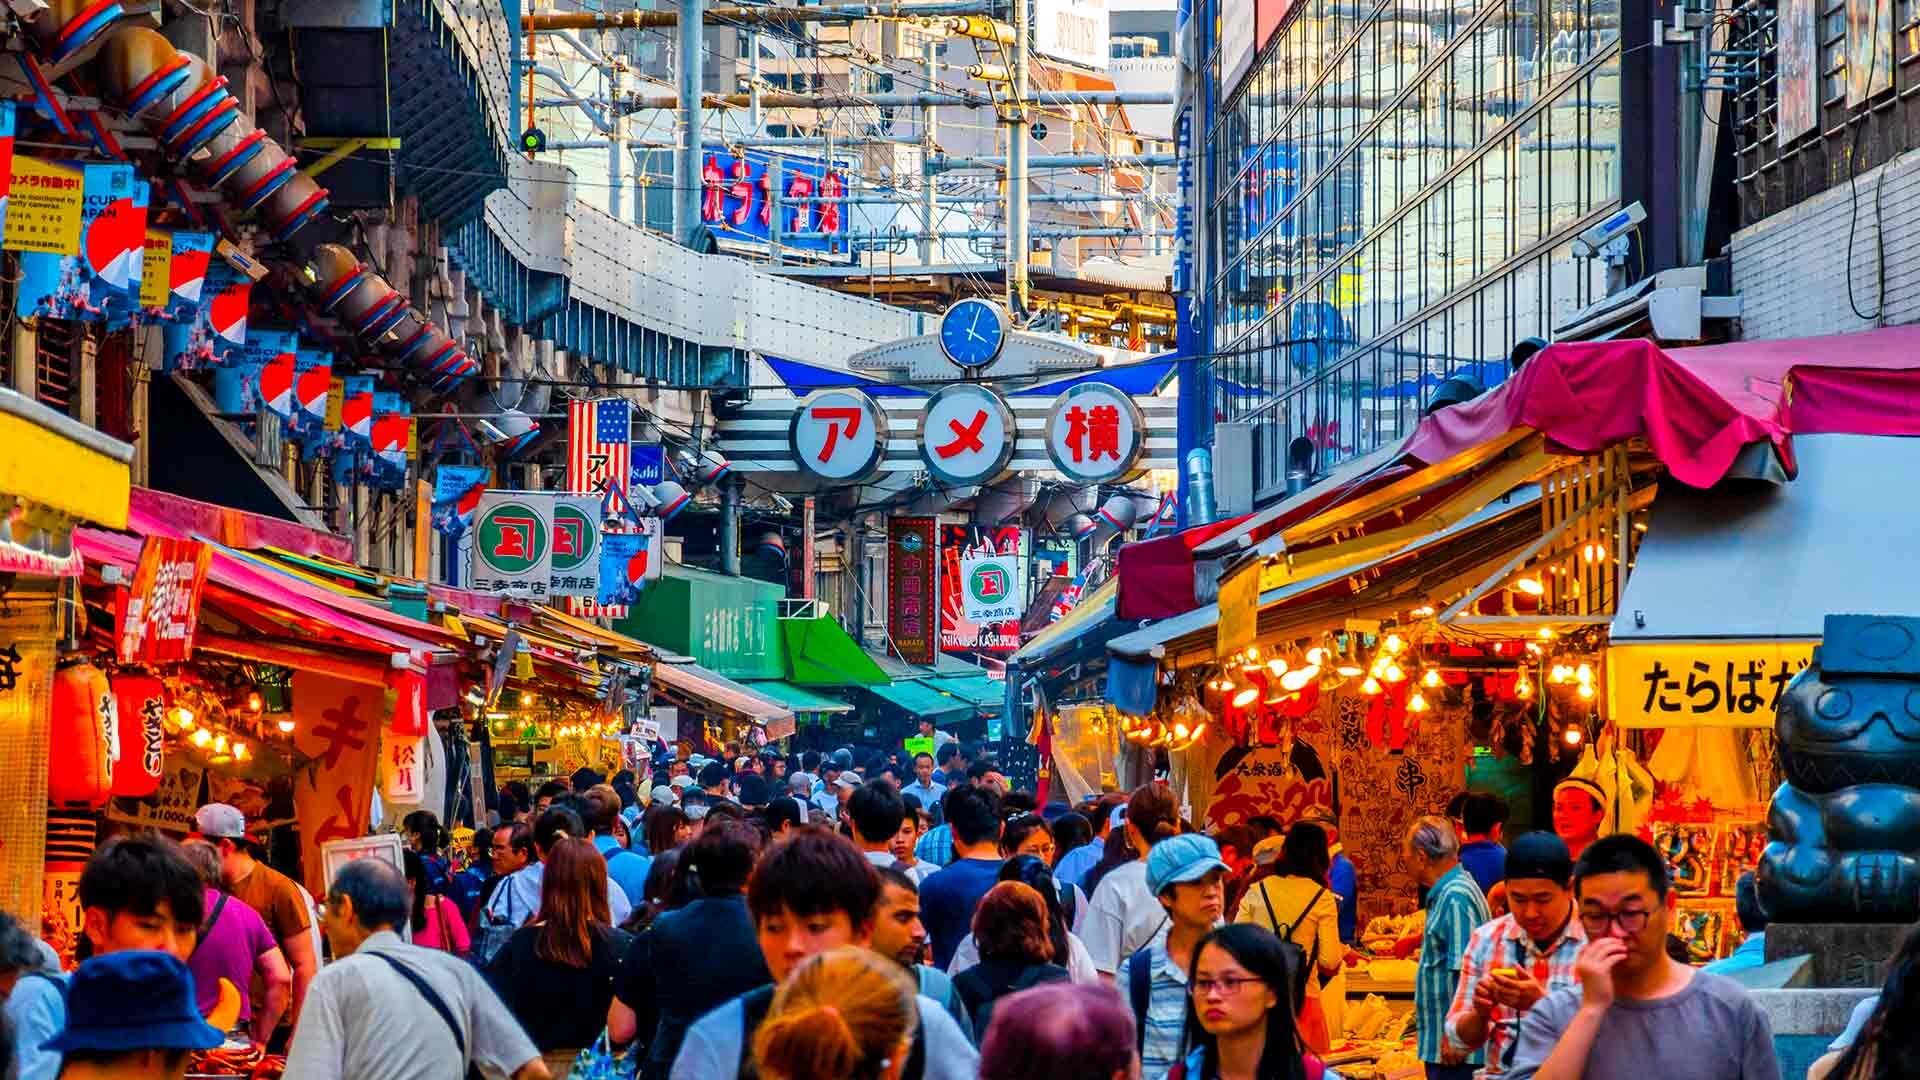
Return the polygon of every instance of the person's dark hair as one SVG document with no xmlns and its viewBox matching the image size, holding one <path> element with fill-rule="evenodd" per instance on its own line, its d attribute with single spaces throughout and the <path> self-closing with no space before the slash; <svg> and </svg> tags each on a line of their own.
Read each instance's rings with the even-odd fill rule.
<svg viewBox="0 0 1920 1080">
<path fill-rule="evenodd" d="M 1669 875 L 1665 862 L 1651 845 L 1635 836 L 1623 833 L 1603 837 L 1588 846 L 1576 862 L 1573 873 L 1575 895 L 1579 896 L 1582 882 L 1587 878 L 1612 873 L 1640 872 L 1645 874 L 1657 898 L 1664 900 L 1670 887 Z"/>
<path fill-rule="evenodd" d="M 1077 811 L 1070 811 L 1061 815 L 1052 822 L 1052 826 L 1057 852 L 1062 855 L 1083 846 L 1092 840 L 1094 833 L 1093 827 L 1087 816 Z"/>
<path fill-rule="evenodd" d="M 1053 830 L 1041 815 L 1030 812 L 1021 812 L 1008 818 L 1002 829 L 999 842 L 1001 854 L 1009 856 L 1018 851 L 1020 845 L 1036 832 L 1045 832 L 1049 838 L 1053 838 Z"/>
<path fill-rule="evenodd" d="M 970 764 L 965 772 L 969 781 L 978 781 L 990 773 L 1002 771 L 996 761 L 989 757 L 983 757 Z"/>
<path fill-rule="evenodd" d="M 530 808 L 532 804 L 532 798 L 529 788 L 523 780 L 508 780 L 501 789 L 508 794 L 512 795 L 519 807 L 524 808 Z"/>
<path fill-rule="evenodd" d="M 848 812 L 857 835 L 863 841 L 876 844 L 890 841 L 899 830 L 907 810 L 897 787 L 886 779 L 876 779 L 863 784 L 850 795 L 847 806 Z"/>
<path fill-rule="evenodd" d="M 1467 807 L 1474 797 L 1474 792 L 1463 790 L 1454 794 L 1449 800 L 1444 809 L 1444 815 L 1450 820 L 1461 820 Z"/>
<path fill-rule="evenodd" d="M 717 761 L 707 763 L 702 767 L 697 778 L 698 785 L 702 788 L 711 788 L 724 784 L 728 778 L 728 772 L 726 766 Z"/>
<path fill-rule="evenodd" d="M 1196 945 L 1188 968 L 1190 980 L 1202 951 L 1211 946 L 1224 951 L 1251 974 L 1265 983 L 1276 999 L 1276 1005 L 1268 1010 L 1264 1046 L 1254 1075 L 1260 1080 L 1305 1080 L 1306 1073 L 1295 1015 L 1304 997 L 1304 984 L 1291 969 L 1288 947 L 1269 929 L 1250 923 L 1233 923 L 1213 930 Z M 1200 1023 L 1195 996 L 1188 995 L 1185 1045 L 1202 1050 L 1203 1064 L 1199 1076 L 1216 1076 L 1220 1067 L 1217 1041 Z"/>
<path fill-rule="evenodd" d="M 1131 1008 L 1113 987 L 1049 983 L 1016 993 L 998 1002 L 981 1043 L 979 1080 L 1029 1080 L 1035 1076 L 1055 1080 L 1109 1080 L 1116 1075 L 1129 1075 L 1134 1065 L 1136 1029 Z"/>
<path fill-rule="evenodd" d="M 1012 790 L 1002 797 L 1002 813 L 1009 816 L 1017 813 L 1030 814 L 1038 812 L 1038 803 L 1033 793 L 1025 790 Z"/>
<path fill-rule="evenodd" d="M 404 876 L 409 883 L 412 898 L 410 918 L 412 930 L 417 933 L 425 929 L 427 922 L 428 891 L 426 871 L 424 861 L 418 853 L 410 849 L 403 849 Z"/>
<path fill-rule="evenodd" d="M 770 846 L 755 867 L 747 887 L 747 904 L 757 922 L 783 913 L 795 916 L 823 915 L 838 911 L 845 912 L 856 926 L 869 926 L 880 894 L 879 876 L 864 854 L 848 840 L 824 828 L 809 826 L 794 831 L 785 839 Z"/>
<path fill-rule="evenodd" d="M 681 849 L 670 849 L 652 858 L 643 887 L 643 902 L 634 906 L 626 921 L 621 924 L 621 929 L 634 934 L 642 933 L 663 913 L 685 905 L 692 898 L 687 895 L 678 866 Z"/>
<path fill-rule="evenodd" d="M 1148 783 L 1136 789 L 1129 798 L 1126 820 L 1137 829 L 1150 847 L 1179 833 L 1178 805 L 1170 787 L 1155 783 Z"/>
<path fill-rule="evenodd" d="M 716 822 L 724 819 L 739 822 L 746 822 L 746 809 L 739 804 L 729 799 L 711 799 L 704 826 L 710 827 Z"/>
<path fill-rule="evenodd" d="M 1054 947 L 1048 932 L 1045 900 L 1031 887 L 1021 882 L 1001 881 L 993 886 L 980 900 L 972 916 L 971 929 L 983 961 L 999 960 L 1025 964 L 1044 964 L 1054 960 Z"/>
<path fill-rule="evenodd" d="M 576 793 L 582 793 L 594 786 L 604 783 L 606 778 L 603 774 L 587 766 L 583 766 L 571 773 L 568 779 L 572 790 Z"/>
<path fill-rule="evenodd" d="M 1827 1075 L 1838 1080 L 1905 1080 L 1920 1075 L 1920 1041 L 1912 1036 L 1920 1022 L 1920 926 L 1909 930 L 1896 953 L 1886 966 L 1887 976 L 1877 1004 L 1855 1040 Z"/>
<path fill-rule="evenodd" d="M 1752 871 L 1746 871 L 1737 879 L 1735 893 L 1735 908 L 1738 921 L 1743 931 L 1749 934 L 1761 932 L 1768 927 L 1770 920 L 1758 898 L 1756 877 Z"/>
<path fill-rule="evenodd" d="M 1222 827 L 1215 836 L 1216 843 L 1223 850 L 1230 848 L 1243 860 L 1251 857 L 1254 842 L 1252 831 L 1247 825 L 1238 823 Z"/>
<path fill-rule="evenodd" d="M 958 743 L 949 742 L 938 747 L 934 759 L 937 767 L 943 770 L 947 768 L 952 759 L 959 753 Z"/>
<path fill-rule="evenodd" d="M 643 831 L 645 842 L 649 853 L 658 855 L 675 847 L 675 832 L 689 820 L 683 811 L 674 806 L 656 805 L 648 810 L 644 816 Z"/>
<path fill-rule="evenodd" d="M 491 838 L 496 828 L 487 826 L 481 826 L 474 831 L 471 843 L 471 849 L 475 852 L 484 853 L 479 858 L 482 865 L 490 858 Z"/>
<path fill-rule="evenodd" d="M 594 938 L 599 930 L 611 926 L 606 860 L 588 839 L 569 836 L 558 839 L 550 851 L 542 877 L 535 954 L 539 959 L 583 970 L 591 965 Z"/>
<path fill-rule="evenodd" d="M 551 800 L 556 800 L 568 794 L 569 790 L 568 785 L 556 780 L 550 780 L 540 785 L 535 793 L 534 800 L 526 804 L 531 808 L 535 806 L 539 798 L 547 798 Z"/>
<path fill-rule="evenodd" d="M 1039 893 L 1046 905 L 1048 920 L 1048 936 L 1053 948 L 1056 961 L 1064 965 L 1071 954 L 1065 914 L 1061 901 L 1060 888 L 1045 861 L 1034 855 L 1018 855 L 1005 860 L 997 876 L 998 881 L 1018 881 L 1029 886 Z"/>
<path fill-rule="evenodd" d="M 995 841 L 1000 828 L 1000 800 L 992 791 L 970 785 L 960 785 L 945 798 L 945 822 L 951 826 L 956 840 L 968 844 L 979 844 Z"/>
<path fill-rule="evenodd" d="M 818 770 L 822 755 L 816 750 L 807 750 L 801 756 L 801 771 L 813 773 Z"/>
<path fill-rule="evenodd" d="M 383 928 L 397 928 L 408 923 L 413 895 L 401 871 L 378 859 L 358 859 L 347 863 L 337 871 L 328 893 L 328 901 L 334 902 L 343 897 L 351 900 L 355 918 L 361 928 L 371 931 Z"/>
<path fill-rule="evenodd" d="M 1105 840 L 1101 858 L 1087 872 L 1082 883 L 1083 890 L 1091 897 L 1102 880 L 1113 870 L 1140 857 L 1138 852 L 1133 845 L 1126 829 L 1114 826 L 1109 832 Z"/>
<path fill-rule="evenodd" d="M 450 837 L 433 812 L 426 810 L 416 810 L 406 815 L 402 820 L 402 831 L 409 836 L 418 836 L 422 838 L 424 848 L 429 853 L 436 854 L 444 850 L 448 845 Z"/>
<path fill-rule="evenodd" d="M 937 764 L 933 756 L 925 751 L 915 752 L 912 760 L 912 764 L 916 769 L 920 758 L 926 758 L 930 764 Z"/>
<path fill-rule="evenodd" d="M 1250 828 L 1263 834 L 1262 838 L 1281 834 L 1285 831 L 1276 817 L 1269 815 L 1256 815 L 1249 818 L 1247 823 Z"/>
<path fill-rule="evenodd" d="M 199 875 L 204 886 L 220 891 L 226 891 L 223 875 L 222 858 L 217 847 L 206 839 L 188 839 L 181 844 L 182 851 Z"/>
<path fill-rule="evenodd" d="M 1289 830 L 1283 843 L 1279 871 L 1282 875 L 1306 878 L 1319 884 L 1327 883 L 1331 860 L 1325 831 L 1317 825 L 1300 821 Z"/>
<path fill-rule="evenodd" d="M 916 896 L 919 894 L 919 885 L 913 877 L 895 865 L 875 866 L 881 880 L 883 887 L 890 885 L 904 889 Z"/>
<path fill-rule="evenodd" d="M 511 850 L 525 854 L 530 860 L 534 857 L 533 834 L 532 826 L 525 822 L 510 822 L 503 823 L 495 829 L 496 833 L 504 831 L 508 834 Z"/>
<path fill-rule="evenodd" d="M 914 793 L 902 791 L 901 797 L 906 814 L 915 815 L 923 813 L 925 809 L 918 795 Z"/>
<path fill-rule="evenodd" d="M 802 808 L 794 795 L 784 794 L 770 800 L 762 810 L 762 818 L 770 835 L 778 834 L 782 822 L 795 827 L 806 824 Z"/>
<path fill-rule="evenodd" d="M 564 837 L 586 839 L 588 834 L 580 815 L 574 811 L 555 802 L 534 821 L 533 836 L 537 851 L 543 857 L 553 849 L 556 841 Z"/>
<path fill-rule="evenodd" d="M 615 821 L 622 807 L 618 794 L 608 785 L 594 785 L 579 796 L 584 808 L 582 815 L 583 823 L 594 834 L 611 835 Z"/>
<path fill-rule="evenodd" d="M 1468 800 L 1462 810 L 1462 821 L 1467 833 L 1474 836 L 1484 836 L 1497 826 L 1505 824 L 1509 818 L 1510 812 L 1507 802 L 1495 793 L 1474 793 Z"/>
<path fill-rule="evenodd" d="M 44 961 L 35 937 L 10 913 L 0 910 L 0 974 L 33 971 L 41 968 Z M 0 1078 L 8 1075 L 5 1070 L 0 1069 Z"/>
<path fill-rule="evenodd" d="M 716 821 L 710 820 L 698 836 L 688 843 L 681 862 L 682 873 L 688 877 L 688 890 L 700 896 L 732 895 L 743 891 L 765 841 L 764 835 L 759 828 L 745 821 L 723 817 Z"/>
<path fill-rule="evenodd" d="M 204 891 L 199 875 L 177 843 L 157 833 L 143 832 L 115 837 L 97 850 L 84 867 L 77 887 L 81 908 L 102 908 L 111 914 L 123 911 L 138 915 L 153 915 L 164 901 L 175 921 L 198 924 L 204 916 Z"/>
</svg>

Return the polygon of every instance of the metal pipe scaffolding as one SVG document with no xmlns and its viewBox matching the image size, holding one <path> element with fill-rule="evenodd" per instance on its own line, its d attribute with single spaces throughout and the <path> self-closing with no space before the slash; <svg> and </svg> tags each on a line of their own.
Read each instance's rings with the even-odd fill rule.
<svg viewBox="0 0 1920 1080">
<path fill-rule="evenodd" d="M 842 22 L 884 17 L 901 18 L 938 16 L 991 15 L 991 7 L 980 0 L 954 0 L 946 2 L 821 5 L 804 7 L 768 6 L 711 8 L 704 14 L 707 22 L 734 23 Z M 532 34 L 587 29 L 601 30 L 670 28 L 679 25 L 679 11 L 636 10 L 616 12 L 542 12 L 521 15 L 521 30 Z"/>
<path fill-rule="evenodd" d="M 1056 154 L 1028 156 L 1026 163 L 1028 168 L 1068 168 L 1114 166 L 1171 166 L 1178 162 L 1175 154 Z M 928 166 L 934 171 L 946 171 L 1007 168 L 1007 159 L 999 156 L 979 157 L 953 157 L 942 155 L 932 158 Z"/>
<path fill-rule="evenodd" d="M 914 241 L 931 236 L 942 240 L 1005 240 L 1005 230 L 968 230 L 931 233 L 913 230 L 859 233 L 791 232 L 781 234 L 785 242 L 836 240 L 858 242 L 891 241 Z M 1028 237 L 1036 239 L 1107 238 L 1171 236 L 1172 232 L 1143 231 L 1128 227 L 1088 227 L 1029 230 Z"/>
<path fill-rule="evenodd" d="M 810 94 L 764 91 L 757 96 L 761 108 L 837 109 L 871 107 L 957 107 L 980 108 L 994 107 L 997 103 L 988 94 L 942 93 Z M 1150 91 L 1085 91 L 1059 92 L 1043 90 L 1030 94 L 1031 102 L 1040 107 L 1064 107 L 1106 105 L 1174 105 L 1172 92 Z M 677 94 L 634 94 L 614 107 L 629 112 L 652 109 L 671 110 L 680 107 Z M 725 95 L 703 94 L 706 105 L 717 108 L 749 108 L 755 95 L 738 93 Z"/>
</svg>

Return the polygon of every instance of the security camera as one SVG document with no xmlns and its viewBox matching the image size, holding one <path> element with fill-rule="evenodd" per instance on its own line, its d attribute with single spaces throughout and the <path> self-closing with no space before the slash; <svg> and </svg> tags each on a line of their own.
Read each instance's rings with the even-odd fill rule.
<svg viewBox="0 0 1920 1080">
<path fill-rule="evenodd" d="M 1611 242 L 1626 235 L 1647 219 L 1647 213 L 1642 203 L 1635 201 L 1591 227 L 1581 232 L 1571 243 L 1573 254 L 1582 258 L 1592 258 L 1600 254 L 1601 250 Z"/>
<path fill-rule="evenodd" d="M 790 514 L 795 510 L 792 502 L 779 493 L 769 493 L 769 498 L 776 509 L 785 514 Z"/>
</svg>

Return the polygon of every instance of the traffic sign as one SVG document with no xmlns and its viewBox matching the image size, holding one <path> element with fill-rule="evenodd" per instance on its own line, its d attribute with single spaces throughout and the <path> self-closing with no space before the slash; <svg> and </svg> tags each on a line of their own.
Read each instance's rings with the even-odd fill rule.
<svg viewBox="0 0 1920 1080">
<path fill-rule="evenodd" d="M 1119 480 L 1135 470 L 1145 447 L 1145 427 L 1141 412 L 1129 395 L 1108 384 L 1091 382 L 1074 385 L 1057 398 L 1049 412 L 1045 430 L 1048 454 L 1056 469 L 1068 479 L 1082 483 L 1098 483 Z"/>
<path fill-rule="evenodd" d="M 837 389 L 818 392 L 807 398 L 794 414 L 789 427 L 789 442 L 795 461 L 808 473 L 822 479 L 840 482 L 860 482 L 876 474 L 886 448 L 886 418 L 877 402 L 859 390 Z"/>
<path fill-rule="evenodd" d="M 473 548 L 472 587 L 476 592 L 543 599 L 549 596 L 553 529 L 553 498 L 552 493 L 487 490 L 482 496 L 475 513 L 476 529 Z"/>
<path fill-rule="evenodd" d="M 954 485 L 984 484 L 995 479 L 1005 471 L 1015 448 L 1016 427 L 1012 410 L 997 392 L 982 385 L 968 383 L 948 386 L 930 398 L 923 414 L 918 451 L 930 470 L 943 482 Z"/>
</svg>

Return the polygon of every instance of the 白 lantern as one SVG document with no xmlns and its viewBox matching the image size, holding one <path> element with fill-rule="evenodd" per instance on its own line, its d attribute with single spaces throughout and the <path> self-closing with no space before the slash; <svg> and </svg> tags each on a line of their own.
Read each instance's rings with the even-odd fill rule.
<svg viewBox="0 0 1920 1080">
<path fill-rule="evenodd" d="M 141 797 L 157 792 L 162 774 L 163 734 L 162 724 L 165 708 L 164 684 L 156 677 L 123 675 L 113 680 L 112 685 L 116 706 L 121 755 L 112 772 L 111 795 L 118 797 Z"/>
<path fill-rule="evenodd" d="M 49 750 L 48 802 L 52 807 L 98 809 L 105 806 L 110 794 L 119 735 L 115 700 L 106 676 L 82 654 L 67 654 L 58 661 L 52 687 Z"/>
</svg>

